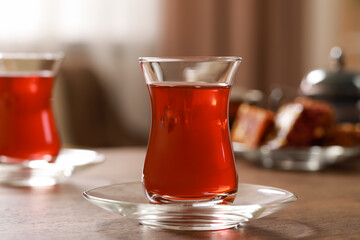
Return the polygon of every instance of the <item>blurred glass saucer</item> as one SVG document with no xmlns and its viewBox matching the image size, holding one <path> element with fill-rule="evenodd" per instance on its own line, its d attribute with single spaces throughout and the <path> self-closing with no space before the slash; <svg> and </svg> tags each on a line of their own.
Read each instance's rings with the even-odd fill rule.
<svg viewBox="0 0 360 240">
<path fill-rule="evenodd" d="M 252 162 L 257 163 L 266 168 L 273 168 L 285 170 L 306 171 L 319 171 L 330 165 L 350 159 L 355 157 L 360 156 L 360 147 L 325 146 L 327 147 L 314 146 L 299 148 L 286 148 L 273 150 L 266 146 L 254 149 L 249 149 L 242 144 L 237 142 L 233 142 L 233 147 L 235 155 Z"/>
<path fill-rule="evenodd" d="M 18 164 L 14 164 L 0 163 L 0 184 L 15 186 L 20 186 L 24 187 L 29 186 L 48 186 L 57 184 L 62 182 L 69 177 L 76 171 L 98 164 L 104 161 L 104 155 L 100 154 L 95 151 L 78 149 L 62 149 L 54 163 L 50 163 L 43 160 L 36 160 Z"/>
</svg>

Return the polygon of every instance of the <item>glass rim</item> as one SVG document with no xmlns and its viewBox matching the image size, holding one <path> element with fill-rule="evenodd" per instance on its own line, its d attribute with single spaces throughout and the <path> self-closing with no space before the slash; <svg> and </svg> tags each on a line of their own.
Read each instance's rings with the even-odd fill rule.
<svg viewBox="0 0 360 240">
<path fill-rule="evenodd" d="M 58 52 L 0 52 L 0 60 L 3 59 L 15 59 L 34 60 L 38 59 L 49 60 L 59 60 L 64 58 L 65 54 L 65 53 L 60 51 Z"/>
<path fill-rule="evenodd" d="M 241 62 L 243 58 L 236 56 L 188 56 L 184 57 L 139 57 L 139 62 Z"/>
</svg>

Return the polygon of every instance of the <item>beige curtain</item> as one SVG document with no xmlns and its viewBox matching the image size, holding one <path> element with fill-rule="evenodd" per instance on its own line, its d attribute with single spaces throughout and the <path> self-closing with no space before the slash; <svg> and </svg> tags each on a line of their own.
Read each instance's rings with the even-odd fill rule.
<svg viewBox="0 0 360 240">
<path fill-rule="evenodd" d="M 162 48 L 162 55 L 167 56 L 210 55 L 237 55 L 243 57 L 243 62 L 238 73 L 235 84 L 242 87 L 259 89 L 267 93 L 273 88 L 280 86 L 290 92 L 295 93 L 302 76 L 302 41 L 304 32 L 302 26 L 302 7 L 303 1 L 293 0 L 274 0 L 270 1 L 258 0 L 173 0 L 165 2 L 165 12 L 163 32 L 161 44 Z"/>
</svg>

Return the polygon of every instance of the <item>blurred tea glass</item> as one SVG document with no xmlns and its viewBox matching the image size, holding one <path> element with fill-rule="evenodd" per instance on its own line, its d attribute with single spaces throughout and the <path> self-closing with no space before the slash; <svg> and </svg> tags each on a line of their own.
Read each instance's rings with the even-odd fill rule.
<svg viewBox="0 0 360 240">
<path fill-rule="evenodd" d="M 200 57 L 178 58 L 144 58 L 139 59 L 150 95 L 152 111 L 152 122 L 146 157 L 143 170 L 143 184 L 149 200 L 155 203 L 214 202 L 230 202 L 234 199 L 237 189 L 237 173 L 229 133 L 228 110 L 230 90 L 233 82 L 233 78 L 241 61 L 240 57 Z"/>
<path fill-rule="evenodd" d="M 58 71 L 64 56 L 63 53 L 0 53 L 0 163 L 12 163 L 17 164 L 34 160 L 44 160 L 49 162 L 54 161 L 60 150 L 60 142 L 56 127 L 51 104 L 52 92 L 55 76 Z"/>
</svg>

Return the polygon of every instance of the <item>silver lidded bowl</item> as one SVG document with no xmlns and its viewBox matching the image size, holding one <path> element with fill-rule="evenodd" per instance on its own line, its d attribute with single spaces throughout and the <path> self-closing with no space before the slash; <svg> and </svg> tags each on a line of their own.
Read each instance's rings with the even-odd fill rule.
<svg viewBox="0 0 360 240">
<path fill-rule="evenodd" d="M 355 72 L 348 71 L 344 69 L 345 57 L 343 51 L 340 47 L 333 47 L 330 52 L 329 56 L 330 62 L 330 69 L 316 69 L 311 71 L 304 76 L 300 86 L 300 94 L 312 98 L 325 101 L 333 105 L 336 111 L 338 122 L 360 122 L 360 75 Z"/>
</svg>

